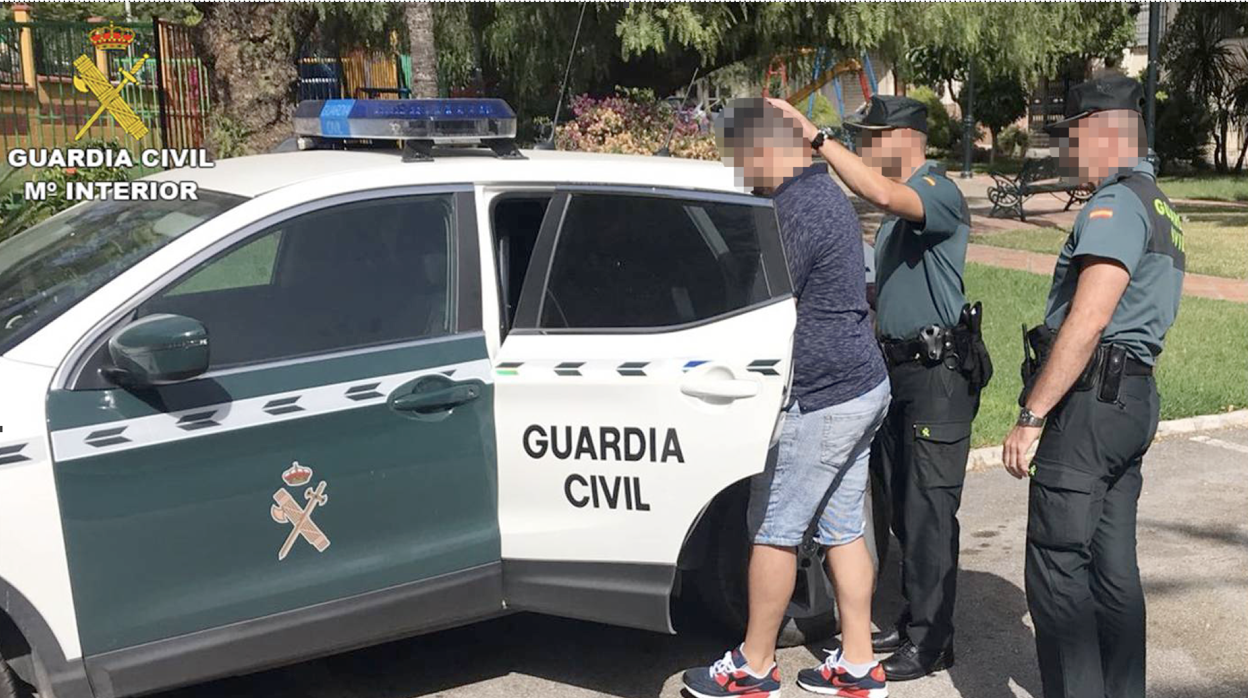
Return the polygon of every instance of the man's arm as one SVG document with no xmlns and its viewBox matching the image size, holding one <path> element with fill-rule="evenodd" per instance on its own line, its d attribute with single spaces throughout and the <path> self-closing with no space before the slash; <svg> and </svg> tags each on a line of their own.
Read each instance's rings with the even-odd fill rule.
<svg viewBox="0 0 1248 698">
<path fill-rule="evenodd" d="M 851 152 L 841 143 L 833 139 L 826 139 L 818 152 L 836 172 L 841 179 L 855 194 L 887 212 L 913 222 L 921 223 L 926 219 L 923 204 L 918 194 L 911 188 L 887 178 L 865 164 L 859 156 Z"/>
<path fill-rule="evenodd" d="M 1040 417 L 1045 417 L 1073 386 L 1088 363 L 1130 280 L 1130 274 L 1120 262 L 1102 257 L 1086 256 L 1081 258 L 1082 266 L 1070 309 L 1060 328 L 1052 350 L 1027 400 L 1027 408 Z M 1006 469 L 1017 478 L 1026 477 L 1028 469 L 1027 452 L 1040 434 L 1041 429 L 1015 426 L 1004 444 L 1003 458 Z"/>
<path fill-rule="evenodd" d="M 861 158 L 834 140 L 825 140 L 819 153 L 845 183 L 857 196 L 890 213 L 914 222 L 923 222 L 925 215 L 922 201 L 916 192 L 903 184 L 890 180 L 866 165 Z M 817 128 L 799 111 L 785 100 L 772 98 L 770 102 L 801 124 L 804 137 L 808 143 L 818 134 Z"/>
</svg>

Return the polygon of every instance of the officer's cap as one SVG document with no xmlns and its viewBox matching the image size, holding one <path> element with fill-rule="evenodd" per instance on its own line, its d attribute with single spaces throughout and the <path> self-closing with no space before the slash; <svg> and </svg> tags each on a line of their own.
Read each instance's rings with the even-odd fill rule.
<svg viewBox="0 0 1248 698">
<path fill-rule="evenodd" d="M 853 115 L 846 119 L 845 125 L 852 128 L 875 130 L 883 130 L 899 128 L 909 128 L 927 134 L 927 107 L 921 102 L 904 96 L 883 96 L 877 95 L 871 97 L 869 101 Z"/>
<path fill-rule="evenodd" d="M 1144 96 L 1139 81 L 1119 75 L 1111 75 L 1082 83 L 1071 88 L 1065 102 L 1063 119 L 1045 127 L 1046 134 L 1061 136 L 1080 119 L 1097 112 L 1116 110 L 1129 110 L 1141 114 Z"/>
</svg>

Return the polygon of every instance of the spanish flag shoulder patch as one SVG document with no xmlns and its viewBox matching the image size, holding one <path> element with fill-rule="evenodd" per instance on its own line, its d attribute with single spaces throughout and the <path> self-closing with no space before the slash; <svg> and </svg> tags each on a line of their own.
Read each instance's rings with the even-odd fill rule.
<svg viewBox="0 0 1248 698">
<path fill-rule="evenodd" d="M 1093 209 L 1089 212 L 1089 219 L 1109 219 L 1113 217 L 1114 213 L 1112 209 L 1106 208 L 1099 208 Z"/>
</svg>

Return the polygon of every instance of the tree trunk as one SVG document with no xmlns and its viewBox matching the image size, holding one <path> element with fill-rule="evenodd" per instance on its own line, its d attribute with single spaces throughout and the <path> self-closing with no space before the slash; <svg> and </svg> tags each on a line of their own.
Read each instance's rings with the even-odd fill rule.
<svg viewBox="0 0 1248 698">
<path fill-rule="evenodd" d="M 412 69 L 412 96 L 418 98 L 435 98 L 439 96 L 436 48 L 434 30 L 433 2 L 408 2 L 404 8 L 404 22 L 409 34 Z"/>
<path fill-rule="evenodd" d="M 991 166 L 995 164 L 995 156 L 998 150 L 998 135 L 999 129 L 994 129 L 990 127 L 990 134 L 991 142 L 989 158 L 989 165 Z"/>
<path fill-rule="evenodd" d="M 298 45 L 291 37 L 304 37 L 312 30 L 316 20 L 311 13 L 293 4 L 268 2 L 264 3 L 212 3 L 203 5 L 204 17 L 193 35 L 197 50 L 207 69 L 215 122 L 209 132 L 208 148 L 215 156 L 222 157 L 250 152 L 265 152 L 292 135 L 292 120 L 298 76 L 296 65 Z"/>
<path fill-rule="evenodd" d="M 1227 172 L 1228 164 L 1227 144 L 1228 132 L 1228 119 L 1225 112 L 1218 117 L 1218 134 L 1215 138 L 1215 168 L 1217 172 L 1222 173 Z"/>
<path fill-rule="evenodd" d="M 1245 156 L 1248 155 L 1248 128 L 1245 128 L 1241 135 L 1241 148 L 1235 168 L 1235 172 L 1238 176 L 1243 170 L 1243 166 L 1245 161 Z"/>
</svg>

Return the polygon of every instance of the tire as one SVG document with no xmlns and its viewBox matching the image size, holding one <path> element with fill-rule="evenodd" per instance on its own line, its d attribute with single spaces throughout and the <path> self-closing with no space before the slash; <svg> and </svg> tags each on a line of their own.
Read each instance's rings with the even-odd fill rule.
<svg viewBox="0 0 1248 698">
<path fill-rule="evenodd" d="M 695 587 L 704 609 L 727 631 L 743 637 L 748 619 L 747 604 L 747 578 L 750 547 L 745 514 L 748 501 L 748 488 L 741 487 L 727 494 L 711 544 L 711 558 L 695 577 Z M 814 542 L 798 547 L 798 577 L 795 592 L 778 637 L 778 647 L 788 647 L 817 643 L 833 637 L 839 630 L 833 587 L 825 571 L 823 550 Z M 869 492 L 866 501 L 866 543 L 878 573 L 878 550 L 887 550 L 888 527 L 883 528 L 884 544 L 880 546 Z"/>
<path fill-rule="evenodd" d="M 17 678 L 2 658 L 0 658 L 0 698 L 30 698 L 30 694 L 26 689 L 25 685 Z"/>
</svg>

